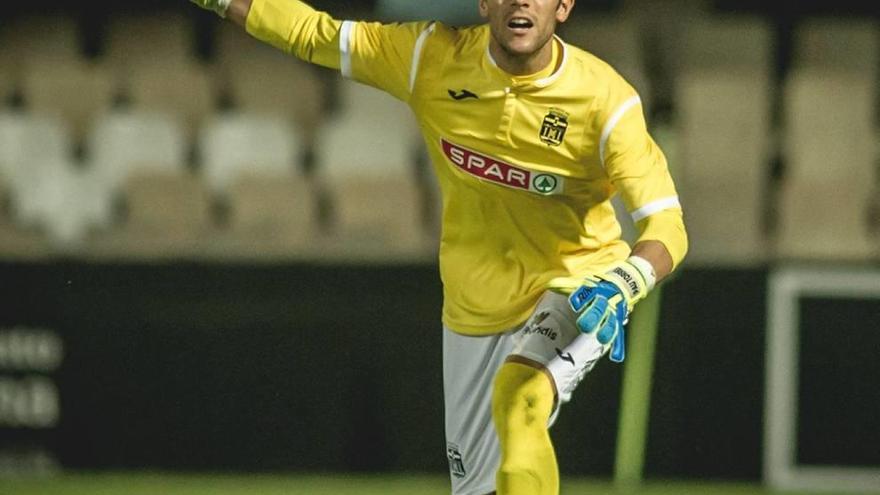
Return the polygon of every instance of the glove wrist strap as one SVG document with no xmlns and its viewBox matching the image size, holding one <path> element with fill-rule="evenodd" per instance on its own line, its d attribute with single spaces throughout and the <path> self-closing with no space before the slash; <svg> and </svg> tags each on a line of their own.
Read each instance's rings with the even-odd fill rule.
<svg viewBox="0 0 880 495">
<path fill-rule="evenodd" d="M 645 291 L 648 292 L 652 290 L 656 284 L 656 276 L 654 266 L 648 261 L 641 257 L 634 255 L 625 260 L 635 267 L 642 276 L 646 284 Z"/>
<path fill-rule="evenodd" d="M 656 280 L 652 267 L 648 261 L 640 257 L 632 256 L 625 261 L 616 265 L 609 271 L 599 277 L 613 283 L 624 293 L 628 302 L 631 305 L 645 297 L 648 291 L 652 289 Z"/>
</svg>

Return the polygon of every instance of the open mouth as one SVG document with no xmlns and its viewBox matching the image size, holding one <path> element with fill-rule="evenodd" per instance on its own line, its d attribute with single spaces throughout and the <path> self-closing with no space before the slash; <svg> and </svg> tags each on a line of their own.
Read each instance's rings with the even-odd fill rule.
<svg viewBox="0 0 880 495">
<path fill-rule="evenodd" d="M 532 21 L 526 18 L 522 17 L 514 17 L 509 20 L 507 24 L 508 28 L 516 32 L 525 32 L 534 26 L 533 25 Z"/>
</svg>

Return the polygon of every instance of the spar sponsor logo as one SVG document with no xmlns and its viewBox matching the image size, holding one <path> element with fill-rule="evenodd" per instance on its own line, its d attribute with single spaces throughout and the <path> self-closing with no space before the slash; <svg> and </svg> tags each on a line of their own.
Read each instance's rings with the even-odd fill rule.
<svg viewBox="0 0 880 495">
<path fill-rule="evenodd" d="M 442 149 L 446 157 L 461 170 L 478 178 L 516 189 L 525 190 L 544 195 L 560 194 L 563 189 L 563 177 L 554 174 L 539 173 L 512 165 L 491 157 L 462 147 L 441 138 Z"/>
</svg>

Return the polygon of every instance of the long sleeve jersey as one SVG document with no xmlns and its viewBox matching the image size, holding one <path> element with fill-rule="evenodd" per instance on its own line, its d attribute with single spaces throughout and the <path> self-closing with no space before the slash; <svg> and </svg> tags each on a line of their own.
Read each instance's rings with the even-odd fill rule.
<svg viewBox="0 0 880 495">
<path fill-rule="evenodd" d="M 341 71 L 342 75 L 387 92 L 410 105 L 424 137 L 442 193 L 442 229 L 439 254 L 444 293 L 443 322 L 448 327 L 463 334 L 480 335 L 506 331 L 525 321 L 552 280 L 575 287 L 584 276 L 601 272 L 630 253 L 609 200 L 619 193 L 640 232 L 639 240 L 656 240 L 664 244 L 677 266 L 686 253 L 687 243 L 680 204 L 664 155 L 648 133 L 639 95 L 613 68 L 590 53 L 554 38 L 553 62 L 544 71 L 528 76 L 512 76 L 498 67 L 489 52 L 490 33 L 487 25 L 455 28 L 432 22 L 390 24 L 340 21 L 297 0 L 254 0 L 246 23 L 250 34 L 302 59 Z"/>
</svg>

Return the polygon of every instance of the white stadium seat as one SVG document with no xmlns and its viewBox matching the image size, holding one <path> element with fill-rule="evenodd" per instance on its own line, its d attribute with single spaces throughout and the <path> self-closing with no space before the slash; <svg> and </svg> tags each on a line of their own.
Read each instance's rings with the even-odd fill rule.
<svg viewBox="0 0 880 495">
<path fill-rule="evenodd" d="M 11 219 L 18 228 L 41 233 L 57 248 L 69 248 L 81 244 L 91 232 L 100 227 L 110 208 L 109 202 L 105 196 L 94 192 L 95 183 L 87 172 L 77 168 L 71 158 L 72 152 L 71 141 L 64 124 L 59 119 L 38 115 L 7 113 L 0 116 L 0 171 L 9 187 Z"/>
<path fill-rule="evenodd" d="M 678 70 L 675 93 L 678 139 L 676 148 L 678 155 L 669 157 L 676 166 L 677 185 L 684 206 L 690 242 L 688 264 L 737 265 L 759 264 L 766 260 L 768 248 L 763 226 L 766 202 L 766 188 L 773 143 L 772 114 L 773 79 L 771 74 L 773 50 L 771 30 L 765 21 L 749 17 L 713 17 L 698 18 L 687 24 L 681 34 L 682 44 L 676 65 Z"/>
<path fill-rule="evenodd" d="M 201 129 L 199 141 L 201 160 L 201 170 L 206 182 L 213 194 L 226 194 L 240 175 L 251 172 L 281 175 L 293 175 L 299 173 L 299 162 L 301 150 L 301 139 L 293 126 L 285 118 L 236 113 L 218 115 Z"/>
<path fill-rule="evenodd" d="M 95 170 L 97 180 L 101 181 L 108 190 L 118 192 L 126 181 L 135 173 L 169 172 L 176 173 L 185 170 L 187 163 L 187 153 L 186 138 L 179 121 L 164 113 L 153 112 L 125 111 L 106 114 L 101 117 L 88 137 L 88 148 L 91 166 Z"/>
<path fill-rule="evenodd" d="M 90 245 L 89 255 L 130 258 L 197 255 L 210 228 L 210 216 L 208 195 L 201 180 L 189 171 L 187 138 L 180 121 L 172 116 L 161 112 L 128 111 L 106 114 L 98 123 L 93 133 L 89 136 L 91 168 L 93 178 L 103 193 L 121 201 L 124 208 L 121 216 L 113 219 L 113 228 L 103 233 Z"/>
<path fill-rule="evenodd" d="M 15 221 L 24 228 L 35 227 L 39 220 L 38 203 L 35 203 L 34 191 L 43 177 L 42 168 L 69 161 L 73 149 L 70 136 L 64 123 L 58 118 L 10 112 L 0 114 L 0 172 L 9 188 L 11 206 Z"/>
<path fill-rule="evenodd" d="M 868 213 L 873 194 L 875 194 L 876 134 L 873 118 L 877 101 L 876 82 L 859 73 L 810 70 L 804 69 L 791 74 L 785 85 L 785 129 L 783 137 L 783 147 L 788 170 L 781 192 L 776 251 L 776 257 L 783 259 L 854 260 L 865 259 L 874 254 L 868 222 Z"/>
<path fill-rule="evenodd" d="M 314 252 L 316 238 L 319 234 L 318 215 L 318 201 L 314 187 L 302 172 L 299 162 L 301 155 L 301 139 L 289 120 L 279 116 L 232 114 L 219 117 L 202 129 L 200 142 L 203 175 L 212 192 L 224 200 L 229 212 L 227 228 L 212 239 L 210 254 L 222 257 L 270 258 L 300 256 Z"/>
<path fill-rule="evenodd" d="M 417 180 L 418 144 L 417 123 L 404 104 L 373 88 L 346 81 L 342 86 L 343 103 L 340 113 L 324 124 L 318 134 L 317 161 L 318 176 L 332 197 L 334 220 L 333 230 L 334 238 L 329 249 L 338 249 L 341 256 L 377 256 L 390 257 L 425 254 L 430 241 L 422 215 L 422 200 Z"/>
<path fill-rule="evenodd" d="M 690 243 L 688 263 L 695 264 L 749 265 L 763 262 L 768 256 L 763 224 L 766 186 L 771 155 L 771 83 L 767 73 L 749 72 L 695 71 L 682 74 L 677 85 L 678 119 L 678 156 L 669 156 L 670 160 L 678 160 L 677 185 L 685 210 Z"/>
<path fill-rule="evenodd" d="M 215 85 L 204 65 L 194 63 L 172 65 L 168 64 L 134 66 L 127 74 L 127 94 L 133 109 L 146 112 L 160 112 L 171 115 L 183 124 L 183 129 L 189 143 L 194 143 L 200 127 L 214 110 L 217 98 Z"/>
<path fill-rule="evenodd" d="M 66 60 L 50 63 L 26 63 L 22 74 L 21 91 L 24 102 L 30 112 L 53 115 L 57 115 L 65 121 L 76 143 L 82 142 L 98 115 L 109 110 L 115 97 L 116 91 L 115 81 L 107 71 L 100 67 L 88 62 L 77 60 Z"/>
</svg>

